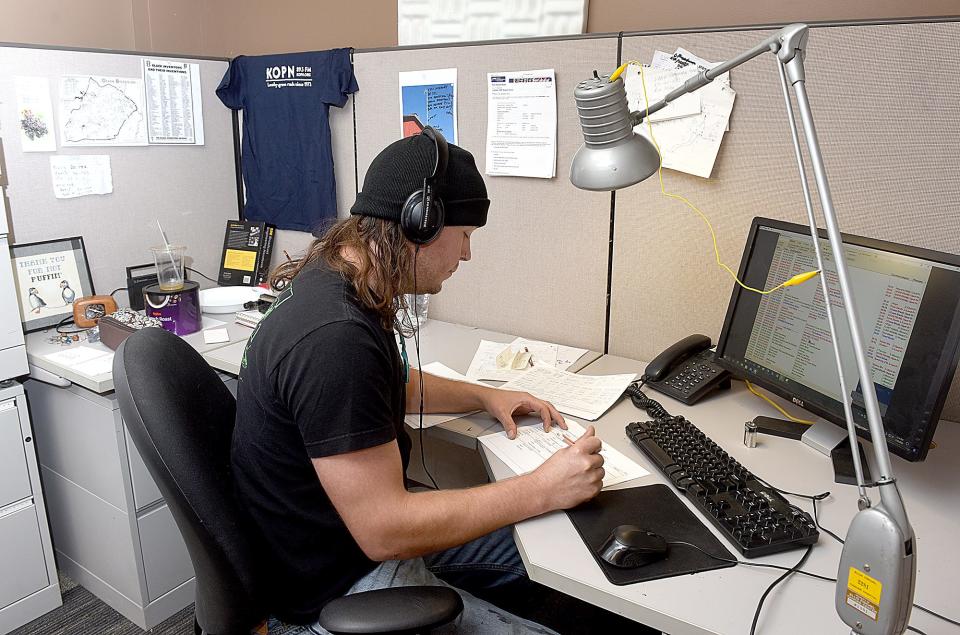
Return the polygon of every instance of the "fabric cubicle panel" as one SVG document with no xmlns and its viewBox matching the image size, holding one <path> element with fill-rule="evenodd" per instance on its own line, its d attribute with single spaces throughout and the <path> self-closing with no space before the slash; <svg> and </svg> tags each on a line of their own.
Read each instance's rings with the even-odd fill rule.
<svg viewBox="0 0 960 635">
<path fill-rule="evenodd" d="M 0 126 L 3 132 L 4 178 L 10 208 L 11 230 L 15 241 L 22 243 L 82 235 L 96 290 L 102 294 L 125 285 L 125 267 L 154 261 L 148 247 L 162 243 L 155 221 L 160 220 L 171 242 L 187 246 L 188 265 L 216 279 L 226 221 L 238 217 L 232 112 L 222 106 L 214 92 L 227 67 L 227 60 L 174 58 L 200 65 L 200 73 L 205 145 L 176 145 L 124 147 L 64 147 L 60 136 L 58 100 L 60 76 L 69 75 L 141 77 L 141 59 L 168 59 L 161 55 L 2 46 L 0 52 Z M 19 141 L 15 76 L 47 77 L 57 125 L 57 152 L 23 152 Z M 52 155 L 109 155 L 113 179 L 113 194 L 55 199 L 49 162 Z"/>
<path fill-rule="evenodd" d="M 329 120 L 336 184 L 338 217 L 342 218 L 348 215 L 355 198 L 356 188 L 353 115 L 355 94 L 350 96 L 344 108 L 329 107 Z M 292 230 L 277 230 L 271 259 L 271 268 L 276 267 L 286 258 L 284 250 L 294 259 L 305 253 L 314 237 L 311 233 Z M 358 78 L 361 92 L 365 88 L 362 80 Z"/>
<path fill-rule="evenodd" d="M 960 58 L 938 55 L 931 64 L 931 51 L 953 50 L 960 35 L 960 22 L 812 27 L 806 61 L 808 93 L 841 228 L 845 232 L 960 254 L 957 205 L 960 200 L 960 121 L 955 114 L 960 90 Z M 617 194 L 610 328 L 610 353 L 645 360 L 690 333 L 705 333 L 717 340 L 734 282 L 716 264 L 710 232 L 700 218 L 681 203 L 661 196 L 656 177 Z M 778 75 L 772 55 L 764 55 L 732 71 L 731 84 L 737 95 L 731 119 L 710 180 L 664 170 L 665 190 L 689 197 L 714 223 L 722 260 L 737 271 L 752 217 L 765 216 L 806 224 L 806 214 Z M 656 49 L 673 52 L 679 45 L 706 59 L 720 61 L 753 47 L 773 31 L 737 31 L 628 36 L 623 39 L 623 59 L 649 61 Z M 960 383 L 955 379 L 942 417 L 960 421 Z"/>
<path fill-rule="evenodd" d="M 360 185 L 370 162 L 383 147 L 400 137 L 399 71 L 457 67 L 458 144 L 474 154 L 480 172 L 485 172 L 488 72 L 555 68 L 557 81 L 558 136 L 556 178 L 548 179 L 484 176 L 492 204 L 486 226 L 473 235 L 471 262 L 465 263 L 430 302 L 430 317 L 602 351 L 604 343 L 610 197 L 577 190 L 568 181 L 570 162 L 582 139 L 572 95 L 576 84 L 597 69 L 606 70 L 615 67 L 617 44 L 616 37 L 589 38 L 359 52 L 353 57 L 360 90 L 355 96 L 357 147 Z"/>
</svg>

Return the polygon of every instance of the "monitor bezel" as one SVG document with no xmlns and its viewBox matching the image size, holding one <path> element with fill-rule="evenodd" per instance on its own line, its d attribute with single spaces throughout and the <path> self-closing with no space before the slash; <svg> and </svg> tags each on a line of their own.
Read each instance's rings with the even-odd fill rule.
<svg viewBox="0 0 960 635">
<path fill-rule="evenodd" d="M 717 362 L 739 379 L 748 379 L 753 383 L 845 429 L 846 424 L 842 409 L 838 412 L 814 403 L 781 385 L 762 376 L 756 375 L 729 361 L 725 354 L 731 322 L 741 294 L 748 292 L 734 284 L 716 349 Z M 840 233 L 844 243 L 898 254 L 960 268 L 960 256 L 923 248 L 845 233 Z M 915 453 L 893 444 L 888 444 L 889 451 L 910 461 L 921 461 L 925 459 L 942 413 L 949 389 L 949 383 L 947 388 L 936 393 L 930 408 L 930 417 L 920 446 Z M 768 228 L 794 232 L 810 237 L 810 226 L 764 217 L 755 217 L 751 224 L 737 276 L 743 279 L 760 228 Z M 931 386 L 938 385 L 944 381 L 952 382 L 960 360 L 960 304 L 958 304 L 951 331 L 945 335 L 946 345 L 954 348 L 952 355 L 947 351 L 931 378 Z M 857 428 L 860 437 L 870 441 L 869 431 Z M 818 229 L 819 238 L 827 239 L 826 229 Z"/>
</svg>

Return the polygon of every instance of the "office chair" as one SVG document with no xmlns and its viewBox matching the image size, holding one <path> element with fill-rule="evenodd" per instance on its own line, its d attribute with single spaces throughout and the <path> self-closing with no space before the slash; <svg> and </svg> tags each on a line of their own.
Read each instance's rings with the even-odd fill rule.
<svg viewBox="0 0 960 635">
<path fill-rule="evenodd" d="M 159 328 L 146 328 L 133 333 L 117 349 L 113 364 L 113 376 L 121 414 L 131 437 L 168 506 L 187 547 L 196 576 L 194 628 L 197 635 L 247 635 L 265 620 L 269 612 L 263 588 L 269 584 L 269 571 L 256 532 L 234 496 L 230 458 L 230 448 L 236 408 L 235 399 L 218 376 L 195 349 L 174 334 Z M 459 593 L 448 587 L 395 587 L 336 598 L 324 608 L 320 623 L 331 633 L 422 633 L 457 618 L 463 607 Z"/>
</svg>

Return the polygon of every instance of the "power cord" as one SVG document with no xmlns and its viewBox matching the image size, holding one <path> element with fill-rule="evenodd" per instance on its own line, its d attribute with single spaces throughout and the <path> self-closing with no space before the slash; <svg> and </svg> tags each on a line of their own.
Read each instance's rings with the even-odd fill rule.
<svg viewBox="0 0 960 635">
<path fill-rule="evenodd" d="M 213 279 L 199 271 L 189 267 L 184 266 L 186 270 L 196 274 L 216 284 L 220 284 L 217 280 Z"/>
</svg>

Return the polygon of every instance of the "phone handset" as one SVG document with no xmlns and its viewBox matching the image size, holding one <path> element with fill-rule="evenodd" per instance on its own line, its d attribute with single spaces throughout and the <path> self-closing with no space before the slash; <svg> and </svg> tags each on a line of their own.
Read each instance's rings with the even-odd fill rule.
<svg viewBox="0 0 960 635">
<path fill-rule="evenodd" d="M 646 368 L 644 374 L 644 385 L 652 389 L 667 395 L 685 404 L 692 405 L 713 391 L 730 387 L 730 374 L 716 362 L 710 338 L 701 334 L 695 334 L 682 339 L 659 354 Z"/>
<path fill-rule="evenodd" d="M 670 370 L 698 352 L 711 348 L 711 341 L 709 337 L 701 334 L 693 334 L 679 341 L 667 348 L 648 364 L 644 372 L 644 378 L 648 381 L 661 381 Z"/>
</svg>

